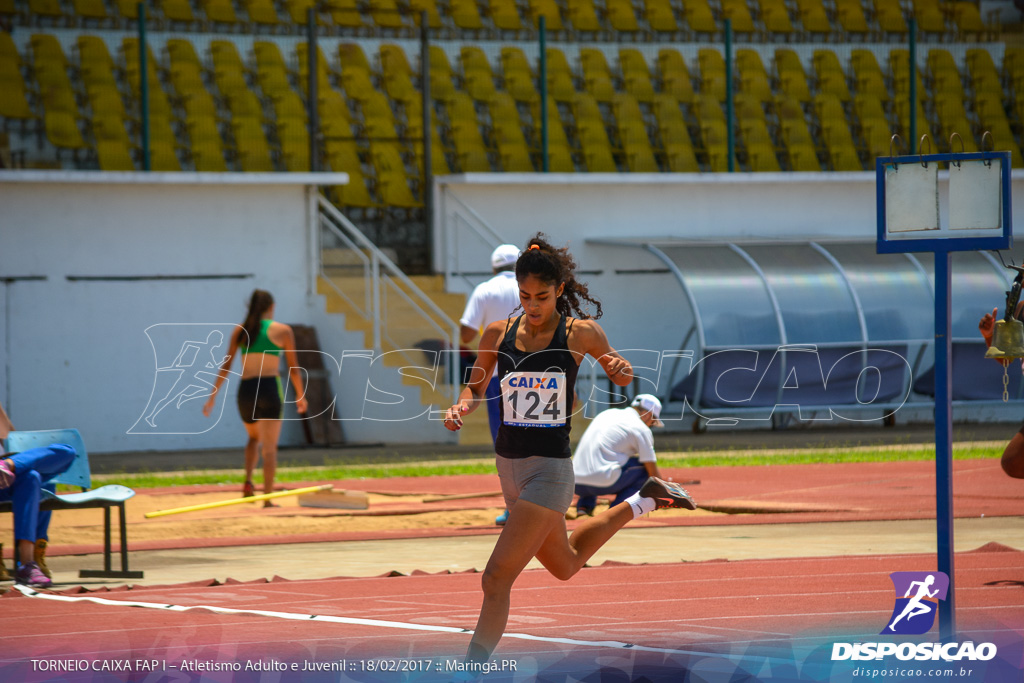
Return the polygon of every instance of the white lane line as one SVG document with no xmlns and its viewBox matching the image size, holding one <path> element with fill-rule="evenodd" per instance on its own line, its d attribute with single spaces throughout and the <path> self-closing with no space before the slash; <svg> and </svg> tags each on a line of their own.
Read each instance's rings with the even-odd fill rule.
<svg viewBox="0 0 1024 683">
<path fill-rule="evenodd" d="M 163 603 L 113 600 L 95 597 L 57 595 L 39 592 L 16 583 L 13 587 L 27 597 L 69 603 L 87 602 L 108 606 L 122 606 L 153 609 L 162 611 L 183 612 L 195 610 L 205 610 L 220 614 L 251 615 L 297 621 L 312 621 L 409 630 L 464 634 L 473 634 L 472 630 L 456 627 L 325 615 L 316 615 L 262 610 L 240 609 L 199 605 L 186 606 Z M 709 652 L 645 646 L 617 641 L 591 641 L 567 638 L 546 637 L 519 633 L 505 633 L 502 637 L 516 639 L 585 647 L 651 652 L 676 655 L 690 655 L 704 657 L 720 657 L 726 659 L 742 659 L 744 655 L 735 655 Z M 764 661 L 775 661 L 773 657 Z"/>
</svg>

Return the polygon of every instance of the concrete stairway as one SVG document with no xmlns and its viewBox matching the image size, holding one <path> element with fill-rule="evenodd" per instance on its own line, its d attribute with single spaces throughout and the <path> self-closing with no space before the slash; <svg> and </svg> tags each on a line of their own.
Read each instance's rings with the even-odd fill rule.
<svg viewBox="0 0 1024 683">
<path fill-rule="evenodd" d="M 440 328 L 450 335 L 451 321 L 458 321 L 465 307 L 466 295 L 446 293 L 442 275 L 410 276 L 411 281 L 445 313 L 450 320 L 444 320 L 432 315 L 433 325 L 405 298 L 411 297 L 406 285 L 389 277 L 382 291 L 380 306 L 382 323 L 381 342 L 385 366 L 402 368 L 402 383 L 414 391 L 418 391 L 421 405 L 444 409 L 451 405 L 452 392 L 443 368 L 432 368 L 427 365 L 435 361 L 419 347 L 437 348 L 441 338 Z M 344 315 L 346 330 L 363 333 L 364 348 L 374 348 L 374 324 L 362 260 L 350 249 L 327 249 L 322 254 L 324 273 L 318 280 L 318 293 L 325 297 L 327 312 Z M 481 410 L 464 424 L 459 436 L 460 445 L 475 445 L 490 444 L 491 440 L 485 412 Z M 346 295 L 341 297 L 335 287 Z"/>
</svg>

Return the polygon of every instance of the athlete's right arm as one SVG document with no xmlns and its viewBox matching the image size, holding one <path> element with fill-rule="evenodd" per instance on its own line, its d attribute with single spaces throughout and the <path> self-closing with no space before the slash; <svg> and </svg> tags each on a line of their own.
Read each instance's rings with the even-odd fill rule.
<svg viewBox="0 0 1024 683">
<path fill-rule="evenodd" d="M 222 365 L 208 399 L 202 409 L 204 416 L 210 416 L 215 403 L 216 396 L 221 385 L 228 375 L 234 357 L 238 349 L 239 343 L 239 337 L 242 332 L 242 328 L 237 328 L 234 334 L 232 334 L 228 352 Z"/>
<path fill-rule="evenodd" d="M 444 421 L 445 428 L 455 432 L 462 427 L 462 417 L 474 411 L 484 398 L 487 386 L 492 376 L 497 360 L 497 350 L 507 321 L 499 321 L 489 325 L 484 331 L 478 348 L 477 359 L 471 370 L 469 381 L 460 394 L 457 402 L 446 411 Z"/>
</svg>

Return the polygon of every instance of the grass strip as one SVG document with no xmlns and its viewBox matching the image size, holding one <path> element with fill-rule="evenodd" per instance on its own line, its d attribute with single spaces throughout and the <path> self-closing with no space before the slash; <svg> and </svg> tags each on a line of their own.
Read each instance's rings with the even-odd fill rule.
<svg viewBox="0 0 1024 683">
<path fill-rule="evenodd" d="M 824 464 L 884 462 L 929 461 L 935 458 L 935 446 L 923 445 L 899 448 L 810 449 L 760 454 L 745 451 L 740 454 L 725 452 L 680 454 L 667 452 L 658 458 L 659 466 L 663 468 Z M 277 470 L 276 481 L 283 483 L 318 481 L 385 479 L 395 477 L 417 477 L 497 474 L 492 458 L 485 459 L 370 465 L 334 465 L 315 467 L 284 467 Z M 243 478 L 241 470 L 189 470 L 185 471 L 96 475 L 92 477 L 94 486 L 115 483 L 137 489 L 210 484 L 241 485 Z M 954 460 L 996 459 L 1001 456 L 1003 446 L 985 446 L 967 445 L 953 448 Z"/>
</svg>

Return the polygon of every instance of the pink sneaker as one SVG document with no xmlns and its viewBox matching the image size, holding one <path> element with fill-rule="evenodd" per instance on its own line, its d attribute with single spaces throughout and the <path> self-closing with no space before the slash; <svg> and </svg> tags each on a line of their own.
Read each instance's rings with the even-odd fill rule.
<svg viewBox="0 0 1024 683">
<path fill-rule="evenodd" d="M 35 562 L 21 563 L 16 572 L 15 582 L 21 584 L 33 587 L 42 588 L 48 588 L 52 585 L 52 581 L 43 573 Z"/>
<path fill-rule="evenodd" d="M 0 489 L 7 488 L 13 485 L 15 477 L 15 474 L 7 459 L 0 459 Z"/>
</svg>

